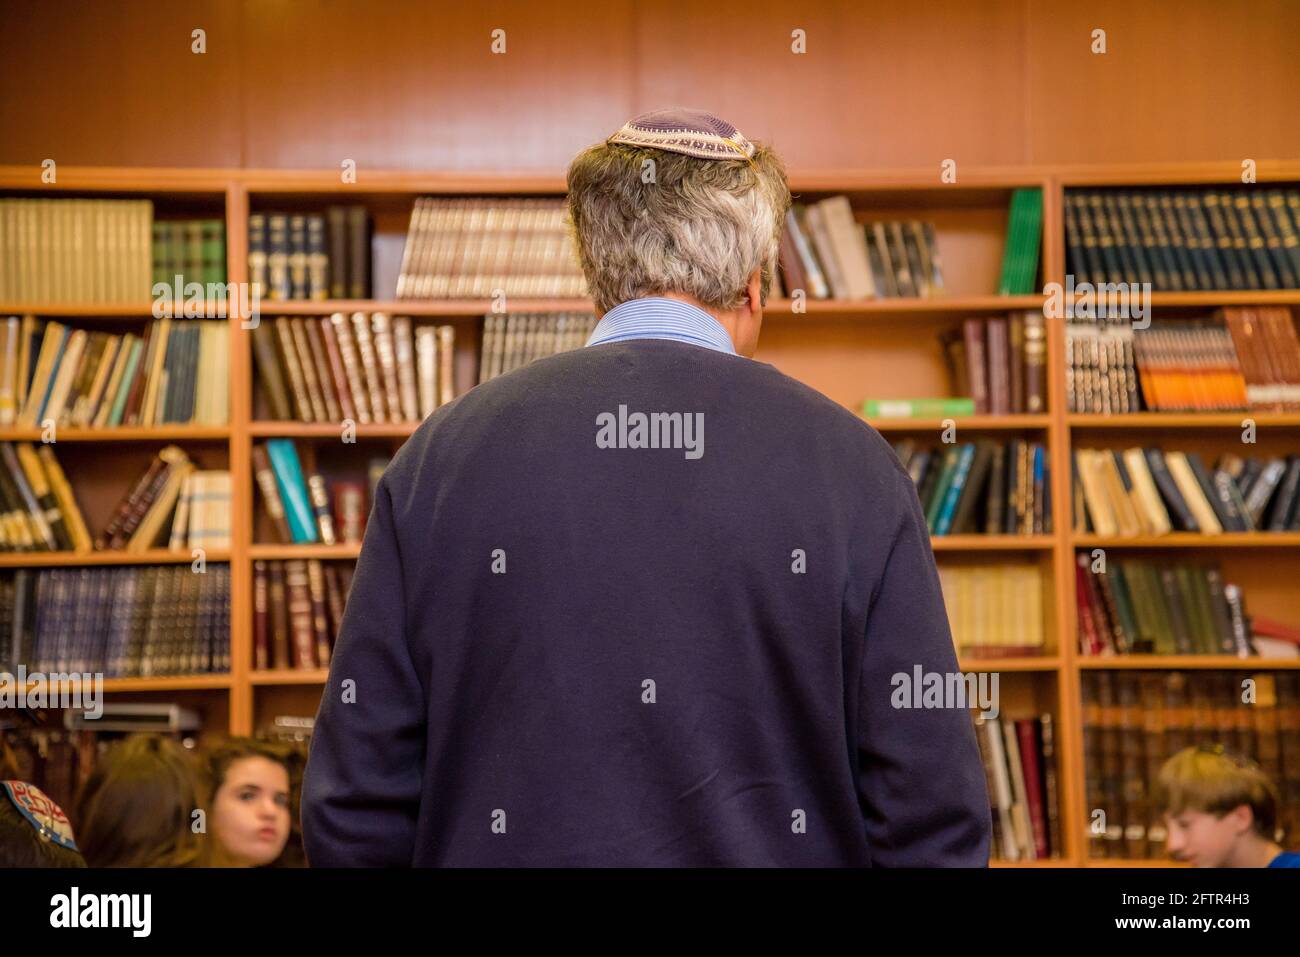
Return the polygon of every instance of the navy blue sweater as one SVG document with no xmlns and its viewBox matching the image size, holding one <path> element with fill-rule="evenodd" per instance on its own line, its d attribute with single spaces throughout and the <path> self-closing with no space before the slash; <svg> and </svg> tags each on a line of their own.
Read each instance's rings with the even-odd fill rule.
<svg viewBox="0 0 1300 957">
<path fill-rule="evenodd" d="M 545 359 L 471 390 L 429 417 L 397 454 L 379 483 L 315 729 L 303 785 L 301 826 L 312 865 L 984 865 L 990 841 L 990 807 L 969 711 L 894 707 L 896 673 L 956 672 L 957 664 L 925 522 L 912 482 L 884 438 L 850 412 L 764 363 L 666 339 L 597 345 Z M 689 448 L 636 448 L 635 412 L 702 413 L 702 444 Z"/>
</svg>

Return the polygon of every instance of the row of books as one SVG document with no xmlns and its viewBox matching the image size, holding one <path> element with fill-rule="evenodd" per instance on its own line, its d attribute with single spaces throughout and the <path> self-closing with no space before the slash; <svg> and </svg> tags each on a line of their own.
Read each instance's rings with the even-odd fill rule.
<svg viewBox="0 0 1300 957">
<path fill-rule="evenodd" d="M 340 627 L 353 573 L 350 563 L 299 560 L 254 561 L 254 667 L 259 670 L 272 669 L 309 670 L 328 667 L 332 649 Z"/>
<path fill-rule="evenodd" d="M 598 321 L 592 313 L 512 313 L 507 315 L 489 315 L 484 317 L 484 334 L 480 358 L 479 379 L 481 383 L 526 365 L 537 359 L 583 347 Z"/>
<path fill-rule="evenodd" d="M 397 299 L 435 299 L 513 297 L 586 297 L 586 284 L 566 224 L 565 200 L 548 198 L 499 199 L 475 197 L 454 198 L 420 197 L 415 201 L 401 262 L 397 287 Z"/>
<path fill-rule="evenodd" d="M 1045 712 L 1037 717 L 1015 718 L 976 716 L 976 736 L 984 769 L 991 809 L 992 829 L 991 857 L 1012 861 L 1048 859 L 1062 855 L 1062 842 L 1059 809 L 1059 786 L 1054 720 Z"/>
<path fill-rule="evenodd" d="M 1122 450 L 1077 448 L 1072 450 L 1073 492 L 1072 510 L 1074 530 L 1110 537 L 1158 536 L 1177 531 L 1214 535 L 1226 532 L 1277 532 L 1300 529 L 1297 502 L 1300 498 L 1300 454 L 1281 458 L 1242 457 L 1232 453 L 1221 457 L 1212 470 L 1207 469 L 1199 453 L 1136 447 Z"/>
<path fill-rule="evenodd" d="M 454 378 L 455 329 L 451 324 L 413 326 L 409 317 L 357 312 L 350 316 L 336 312 L 328 318 L 280 318 L 261 322 L 251 333 L 257 376 L 273 419 L 337 423 L 348 420 L 359 424 L 417 422 L 455 397 Z"/>
<path fill-rule="evenodd" d="M 978 658 L 1042 655 L 1045 649 L 1042 575 L 1037 565 L 1003 563 L 993 564 L 958 565 L 942 563 L 938 568 L 944 601 L 956 650 L 960 656 Z"/>
<path fill-rule="evenodd" d="M 1221 310 L 1211 319 L 1167 321 L 1136 331 L 1127 319 L 1100 322 L 1070 322 L 1066 328 L 1066 377 L 1068 409 L 1073 412 L 1126 413 L 1144 410 L 1173 412 L 1254 410 L 1277 411 L 1300 409 L 1300 348 L 1291 311 L 1285 307 L 1234 307 Z"/>
<path fill-rule="evenodd" d="M 1225 581 L 1219 568 L 1211 564 L 1111 558 L 1099 567 L 1088 553 L 1077 555 L 1076 578 L 1076 601 L 1080 653 L 1086 656 L 1141 654 L 1232 655 L 1245 658 L 1254 654 L 1241 587 Z"/>
<path fill-rule="evenodd" d="M 224 425 L 228 417 L 229 354 L 227 325 L 224 321 L 159 319 L 149 323 L 142 335 L 90 331 L 27 316 L 4 320 L 3 360 L 0 369 L 0 424 L 45 428 L 47 423 L 80 427 L 152 426 L 168 423 Z"/>
<path fill-rule="evenodd" d="M 988 439 L 926 447 L 909 438 L 894 443 L 893 449 L 913 480 L 932 535 L 967 534 L 1042 534 L 1051 532 L 1050 465 L 1044 444 L 1017 438 L 1002 444 Z"/>
<path fill-rule="evenodd" d="M 149 302 L 152 284 L 152 243 L 153 203 L 146 200 L 53 199 L 0 199 L 0 302 L 23 303 L 120 303 L 137 305 Z"/>
<path fill-rule="evenodd" d="M 168 445 L 161 449 L 117 503 L 105 528 L 93 539 L 95 550 L 117 550 L 140 552 L 161 546 L 174 550 L 210 549 L 221 550 L 230 548 L 231 524 L 231 485 L 229 472 L 224 470 L 199 470 L 180 446 Z M 74 549 L 84 547 L 78 536 L 74 541 Z M 84 522 L 76 515 L 75 520 L 84 532 Z"/>
<path fill-rule="evenodd" d="M 1249 185 L 1232 189 L 1065 190 L 1065 216 L 1068 269 L 1079 280 L 1097 283 L 1148 283 L 1158 291 L 1300 289 L 1300 190 Z"/>
<path fill-rule="evenodd" d="M 249 215 L 248 258 L 250 284 L 262 298 L 274 300 L 368 299 L 373 295 L 371 279 L 371 232 L 369 212 L 363 205 L 329 206 L 324 214 L 254 213 Z"/>
<path fill-rule="evenodd" d="M 0 550 L 9 551 L 90 549 L 91 541 L 70 485 L 49 444 L 15 443 L 0 443 L 0 506 L 4 507 L 0 519 Z"/>
<path fill-rule="evenodd" d="M 972 397 L 976 414 L 1040 413 L 1046 411 L 1046 347 L 1044 319 L 1041 313 L 1028 312 L 999 317 L 964 319 L 960 328 L 946 331 L 939 337 L 956 395 Z"/>
<path fill-rule="evenodd" d="M 221 284 L 226 282 L 226 258 L 225 225 L 222 219 L 155 220 L 152 225 L 152 276 L 154 285 L 161 283 L 173 288 L 179 275 L 182 285 L 192 282 Z"/>
<path fill-rule="evenodd" d="M 387 466 L 388 458 L 374 457 L 368 462 L 368 482 L 340 480 L 328 484 L 319 472 L 305 470 L 295 444 L 292 439 L 272 439 L 253 446 L 252 456 L 255 478 L 264 511 L 271 523 L 280 542 L 287 544 L 356 544 L 362 540 L 375 485 Z"/>
<path fill-rule="evenodd" d="M 1285 832 L 1284 846 L 1292 846 L 1300 836 L 1300 672 L 1252 673 L 1185 671 L 1146 672 L 1126 671 L 1085 671 L 1082 675 L 1086 801 L 1090 856 L 1098 858 L 1153 859 L 1166 856 L 1165 810 L 1156 800 L 1159 771 L 1165 760 L 1187 747 L 1225 747 L 1229 752 L 1253 758 L 1279 789 L 1279 824 Z M 1250 703 L 1243 701 L 1243 680 L 1254 681 L 1255 699 Z"/>
<path fill-rule="evenodd" d="M 199 471 L 178 446 L 164 447 L 118 503 L 105 529 L 92 539 L 73 491 L 50 444 L 0 443 L 0 551 L 60 551 L 83 552 L 108 549 L 141 552 L 161 544 L 172 549 L 229 549 L 230 540 L 230 481 L 228 471 Z"/>
<path fill-rule="evenodd" d="M 211 562 L 201 574 L 188 565 L 20 569 L 0 578 L 0 661 L 26 666 L 28 672 L 100 672 L 106 677 L 145 677 L 229 672 L 230 666 L 230 565 Z"/>
<path fill-rule="evenodd" d="M 789 210 L 779 248 L 780 282 L 788 296 L 801 289 L 809 298 L 846 300 L 905 297 L 926 298 L 943 295 L 943 274 L 933 224 L 916 221 L 879 221 L 866 225 L 857 221 L 847 196 L 839 195 L 810 204 L 794 203 Z"/>
</svg>

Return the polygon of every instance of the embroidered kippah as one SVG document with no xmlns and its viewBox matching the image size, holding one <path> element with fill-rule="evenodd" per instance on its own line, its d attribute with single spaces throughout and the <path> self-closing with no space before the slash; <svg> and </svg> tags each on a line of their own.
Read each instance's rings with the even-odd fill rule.
<svg viewBox="0 0 1300 957">
<path fill-rule="evenodd" d="M 756 147 L 728 122 L 706 112 L 679 108 L 645 113 L 630 120 L 606 142 L 648 147 L 703 159 L 716 160 L 752 158 Z"/>
<path fill-rule="evenodd" d="M 69 820 L 62 809 L 37 787 L 22 781 L 8 780 L 0 782 L 0 793 L 9 799 L 22 817 L 38 831 L 41 837 L 72 851 L 78 850 Z"/>
</svg>

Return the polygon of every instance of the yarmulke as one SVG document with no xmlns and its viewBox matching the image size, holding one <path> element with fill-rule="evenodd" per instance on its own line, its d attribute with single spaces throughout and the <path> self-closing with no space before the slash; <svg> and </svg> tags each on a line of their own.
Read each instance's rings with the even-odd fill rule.
<svg viewBox="0 0 1300 957">
<path fill-rule="evenodd" d="M 728 122 L 704 111 L 684 109 L 654 111 L 640 115 L 629 121 L 606 142 L 648 147 L 709 160 L 733 160 L 739 158 L 751 159 L 756 147 Z"/>
<path fill-rule="evenodd" d="M 78 850 L 69 820 L 62 809 L 37 787 L 22 781 L 8 780 L 0 782 L 0 791 L 13 803 L 20 815 L 38 831 L 42 837 L 72 851 Z"/>
</svg>

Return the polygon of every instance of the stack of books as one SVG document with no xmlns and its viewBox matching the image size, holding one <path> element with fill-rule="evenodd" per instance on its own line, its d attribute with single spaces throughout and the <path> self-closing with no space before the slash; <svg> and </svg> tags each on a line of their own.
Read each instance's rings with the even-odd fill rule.
<svg viewBox="0 0 1300 957">
<path fill-rule="evenodd" d="M 945 332 L 939 337 L 957 395 L 972 396 L 977 414 L 1043 413 L 1046 409 L 1046 348 L 1044 319 L 1041 313 L 1025 312 L 1002 317 L 964 319 L 960 328 Z"/>
<path fill-rule="evenodd" d="M 173 444 L 163 448 L 120 500 L 104 530 L 94 538 L 93 546 L 97 550 L 144 551 L 162 544 L 173 550 L 190 550 L 197 548 L 224 550 L 230 548 L 230 473 L 223 470 L 199 470 L 182 449 Z"/>
<path fill-rule="evenodd" d="M 1033 718 L 976 717 L 976 735 L 985 772 L 993 825 L 991 856 L 1010 861 L 1047 859 L 1061 856 L 1062 848 L 1058 801 L 1059 790 L 1054 721 L 1049 713 Z"/>
<path fill-rule="evenodd" d="M 1066 380 L 1068 409 L 1073 412 L 1124 413 L 1144 410 L 1174 412 L 1255 410 L 1289 412 L 1300 408 L 1300 348 L 1290 310 L 1285 307 L 1236 307 L 1220 310 L 1213 318 L 1162 323 L 1135 331 L 1128 320 L 1072 321 L 1067 326 Z"/>
<path fill-rule="evenodd" d="M 938 566 L 944 601 L 956 649 L 960 657 L 987 658 L 1043 655 L 1045 648 L 1042 598 L 1043 588 L 1042 575 L 1037 565 L 1011 564 L 993 564 L 955 565 L 945 563 Z"/>
<path fill-rule="evenodd" d="M 433 299 L 519 297 L 581 297 L 587 295 L 585 283 L 565 221 L 566 213 L 564 199 L 536 198 L 500 199 L 471 197 L 457 198 L 420 197 L 415 202 L 401 262 L 397 291 L 398 299 Z"/>
<path fill-rule="evenodd" d="M 369 484 L 359 481 L 335 481 L 329 484 L 318 472 L 304 470 L 296 445 L 291 439 L 274 439 L 253 446 L 252 457 L 255 477 L 264 510 L 272 525 L 280 542 L 287 544 L 355 544 L 361 542 L 375 484 L 389 461 L 384 458 L 372 458 L 368 464 Z"/>
<path fill-rule="evenodd" d="M 259 670 L 276 669 L 309 670 L 328 667 L 333 646 L 338 634 L 352 578 L 352 567 L 346 563 L 300 560 L 254 561 L 254 667 Z"/>
<path fill-rule="evenodd" d="M 1300 190 L 1253 185 L 1237 188 L 1116 190 L 1068 189 L 1064 195 L 1068 269 L 1078 283 L 1149 283 L 1158 291 L 1300 289 Z"/>
<path fill-rule="evenodd" d="M 0 365 L 0 424 L 43 428 L 49 422 L 77 427 L 151 426 L 165 424 L 225 425 L 228 415 L 229 348 L 225 321 L 156 319 L 147 326 L 142 336 L 91 331 L 28 317 L 10 317 L 4 321 L 3 361 Z"/>
<path fill-rule="evenodd" d="M 537 359 L 583 347 L 596 324 L 595 315 L 588 313 L 513 313 L 506 315 L 489 315 L 484 317 L 484 337 L 480 356 L 479 379 L 481 383 L 526 365 Z"/>
<path fill-rule="evenodd" d="M 0 611 L 5 627 L 0 628 L 0 666 L 24 664 L 29 672 L 100 672 L 106 677 L 141 677 L 229 672 L 230 666 L 230 566 L 212 562 L 199 574 L 188 564 L 157 566 L 21 569 L 0 578 Z"/>
<path fill-rule="evenodd" d="M 0 199 L 0 298 L 0 302 L 21 303 L 120 304 L 140 305 L 150 302 L 152 285 L 152 239 L 153 203 L 148 200 L 47 199 Z"/>
<path fill-rule="evenodd" d="M 368 299 L 372 297 L 369 212 L 363 205 L 331 206 L 325 214 L 254 213 L 249 216 L 249 279 L 258 296 L 272 300 Z"/>
<path fill-rule="evenodd" d="M 1300 497 L 1300 454 L 1281 459 L 1223 455 L 1212 470 L 1206 467 L 1199 453 L 1136 447 L 1123 450 L 1077 448 L 1072 450 L 1073 494 L 1072 509 L 1074 530 L 1109 537 L 1159 536 L 1177 531 L 1214 535 L 1226 532 L 1275 532 L 1300 530 L 1297 502 Z"/>
<path fill-rule="evenodd" d="M 152 225 L 152 276 L 155 285 L 161 283 L 173 288 L 179 278 L 182 285 L 193 282 L 222 284 L 226 281 L 226 251 L 224 222 L 220 219 L 189 219 L 185 220 L 155 220 Z"/>
<path fill-rule="evenodd" d="M 933 224 L 916 221 L 881 221 L 863 225 L 857 222 L 848 197 L 840 195 L 809 204 L 794 203 L 788 212 L 779 250 L 782 286 L 789 297 L 799 289 L 812 299 L 862 299 L 908 297 L 927 298 L 943 295 L 943 275 Z"/>
<path fill-rule="evenodd" d="M 1141 654 L 1211 654 L 1247 657 L 1254 654 L 1241 588 L 1225 581 L 1217 565 L 1110 558 L 1101 570 L 1093 571 L 1094 561 L 1088 553 L 1077 555 L 1076 594 L 1080 653 L 1086 656 Z"/>
<path fill-rule="evenodd" d="M 350 316 L 338 312 L 327 318 L 282 318 L 261 322 L 251 333 L 257 376 L 273 419 L 337 423 L 348 420 L 358 424 L 417 422 L 455 397 L 454 378 L 455 329 L 450 324 L 414 326 L 408 317 L 356 312 Z"/>
<path fill-rule="evenodd" d="M 909 438 L 895 443 L 893 449 L 913 479 L 932 536 L 978 533 L 1024 535 L 1050 533 L 1052 529 L 1050 491 L 1051 487 L 1050 464 L 1044 443 L 1015 438 L 1003 444 L 988 439 L 925 448 Z"/>
<path fill-rule="evenodd" d="M 70 485 L 50 444 L 42 444 L 38 447 L 30 443 L 0 443 L 0 504 L 4 508 L 0 518 L 0 551 L 85 551 L 91 549 L 92 541 Z"/>
</svg>

